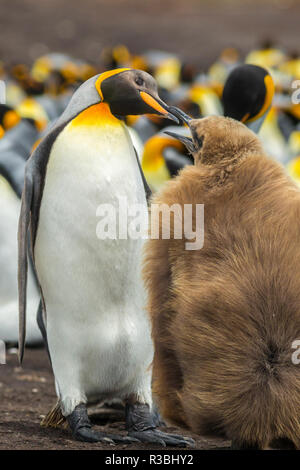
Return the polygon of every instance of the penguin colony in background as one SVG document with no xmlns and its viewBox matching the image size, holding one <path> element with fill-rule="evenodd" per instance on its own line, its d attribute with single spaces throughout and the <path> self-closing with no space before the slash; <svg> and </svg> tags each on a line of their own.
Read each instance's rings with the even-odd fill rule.
<svg viewBox="0 0 300 470">
<path fill-rule="evenodd" d="M 260 134 L 264 146 L 275 159 L 284 164 L 294 180 L 300 179 L 300 165 L 297 158 L 300 153 L 299 125 L 300 115 L 298 108 L 287 99 L 291 80 L 298 77 L 297 59 L 261 50 L 245 60 L 251 64 L 241 64 L 235 50 L 226 50 L 206 74 L 197 74 L 194 67 L 169 54 L 152 51 L 142 57 L 133 56 L 123 47 L 107 51 L 103 57 L 107 68 L 121 66 L 122 70 L 96 75 L 101 69 L 61 54 L 50 54 L 37 60 L 31 70 L 22 65 L 0 71 L 6 83 L 7 105 L 0 105 L 0 196 L 5 203 L 2 217 L 3 241 L 0 255 L 3 262 L 0 315 L 0 338 L 12 344 L 17 343 L 17 325 L 16 244 L 12 234 L 16 233 L 26 159 L 34 152 L 28 164 L 19 237 L 20 249 L 21 357 L 25 343 L 25 289 L 27 281 L 27 345 L 42 341 L 34 320 L 38 304 L 38 323 L 51 359 L 58 397 L 66 396 L 65 404 L 60 401 L 46 417 L 45 424 L 54 425 L 67 418 L 73 432 L 78 439 L 95 441 L 101 439 L 124 440 L 136 439 L 175 445 L 192 445 L 191 441 L 180 436 L 161 435 L 155 428 L 158 421 L 151 409 L 151 398 L 129 397 L 126 407 L 128 437 L 100 435 L 91 430 L 84 403 L 94 396 L 124 396 L 129 393 L 121 390 L 122 380 L 121 366 L 113 373 L 104 367 L 99 377 L 114 377 L 115 382 L 93 389 L 93 378 L 89 380 L 88 370 L 93 369 L 96 348 L 87 349 L 81 340 L 85 358 L 72 372 L 68 391 L 68 378 L 60 385 L 58 376 L 62 375 L 62 347 L 49 339 L 57 321 L 67 325 L 68 313 L 58 315 L 67 299 L 68 310 L 74 312 L 71 328 L 65 328 L 66 340 L 72 342 L 72 337 L 83 317 L 84 295 L 76 302 L 71 279 L 63 275 L 73 262 L 69 258 L 60 273 L 63 278 L 54 296 L 56 278 L 55 267 L 67 260 L 64 253 L 73 248 L 91 277 L 96 263 L 88 264 L 89 255 L 96 247 L 87 243 L 78 251 L 79 240 L 91 227 L 78 227 L 74 221 L 75 213 L 70 211 L 64 196 L 66 184 L 79 204 L 82 193 L 78 192 L 82 179 L 76 169 L 90 170 L 88 181 L 97 188 L 87 195 L 94 201 L 97 194 L 101 195 L 99 203 L 115 198 L 111 179 L 122 192 L 127 176 L 116 181 L 118 175 L 126 170 L 134 183 L 134 190 L 125 195 L 145 205 L 145 196 L 163 186 L 185 166 L 193 164 L 193 157 L 174 133 L 187 138 L 189 131 L 187 124 L 173 126 L 177 116 L 183 123 L 186 118 L 173 107 L 178 106 L 196 118 L 211 114 L 220 114 L 237 119 Z M 123 270 L 118 260 L 114 266 L 108 250 L 106 267 L 116 266 L 117 276 L 108 277 L 107 284 L 115 287 L 104 292 L 102 311 L 116 303 L 114 328 L 109 328 L 109 337 L 99 333 L 108 352 L 114 350 L 112 361 L 120 354 L 124 360 L 140 358 L 140 365 L 148 361 L 152 353 L 149 325 L 145 315 L 134 315 L 145 301 L 145 295 L 138 273 L 141 256 L 141 246 L 135 245 L 137 263 L 131 270 L 128 262 L 126 277 L 124 272 L 130 249 L 120 247 Z M 130 94 L 141 85 L 131 80 L 137 68 L 150 72 L 158 82 L 160 93 L 169 107 L 153 93 L 154 81 L 150 85 L 150 96 Z M 128 318 L 137 320 L 123 323 L 119 319 L 129 297 L 120 305 L 120 298 L 126 299 L 125 288 L 129 280 L 128 293 L 131 287 L 138 302 L 131 306 Z M 93 308 L 93 287 L 79 271 L 77 279 L 86 293 L 86 308 L 91 312 Z M 116 154 L 115 160 L 104 159 L 97 163 L 93 151 L 95 139 L 102 142 L 99 154 L 106 155 Z M 121 153 L 121 142 L 131 164 L 125 167 L 112 164 Z M 143 354 L 139 354 L 138 343 L 133 341 L 137 327 L 144 331 Z M 101 191 L 95 182 L 97 169 L 108 173 Z M 32 229 L 28 263 L 26 257 L 26 240 L 28 223 Z M 89 154 L 95 165 L 88 169 L 83 154 Z M 78 156 L 75 162 L 68 158 L 73 145 Z M 61 251 L 60 256 L 55 244 L 56 226 L 62 235 L 56 241 Z M 67 241 L 73 229 L 77 234 L 73 240 L 75 247 Z M 79 129 L 83 129 L 84 137 L 75 145 Z M 147 371 L 143 376 L 149 386 L 151 373 Z M 130 82 L 132 86 L 125 97 L 122 92 Z M 146 424 L 147 432 L 139 436 L 142 424 Z M 104 146 L 104 127 L 110 137 Z M 51 312 L 52 324 L 47 313 L 47 301 Z M 119 151 L 112 152 L 117 139 Z M 71 191 L 77 177 L 77 191 Z M 116 283 L 118 276 L 127 283 Z M 85 210 L 81 220 L 89 216 Z M 47 293 L 47 300 L 43 292 L 43 284 Z M 108 348 L 116 342 L 118 348 Z M 266 64 L 261 57 L 269 57 Z M 109 139 L 115 142 L 110 148 Z M 125 158 L 118 158 L 125 165 Z M 103 318 L 106 326 L 107 313 Z M 68 396 L 71 388 L 74 395 Z M 137 413 L 140 419 L 135 423 Z M 64 223 L 59 224 L 60 216 Z"/>
</svg>

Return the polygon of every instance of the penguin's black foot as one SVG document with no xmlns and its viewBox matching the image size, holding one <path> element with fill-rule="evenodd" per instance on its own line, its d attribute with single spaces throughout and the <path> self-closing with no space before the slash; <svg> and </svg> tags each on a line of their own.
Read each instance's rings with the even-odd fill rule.
<svg viewBox="0 0 300 470">
<path fill-rule="evenodd" d="M 186 447 L 194 447 L 195 445 L 194 440 L 190 438 L 174 434 L 169 434 L 156 429 L 156 426 L 154 416 L 150 411 L 149 405 L 138 403 L 126 404 L 126 427 L 128 431 L 128 435 L 137 439 L 142 442 L 161 445 L 165 447 L 167 446 Z"/>
<path fill-rule="evenodd" d="M 113 445 L 121 443 L 124 444 L 131 444 L 135 443 L 140 442 L 138 439 L 133 436 L 125 436 L 110 434 L 102 432 L 98 432 L 94 431 L 90 428 L 84 427 L 76 431 L 73 435 L 76 440 L 87 442 L 101 442 Z"/>
<path fill-rule="evenodd" d="M 101 442 L 111 444 L 120 443 L 125 444 L 129 444 L 139 442 L 138 439 L 133 436 L 125 436 L 112 434 L 108 434 L 103 432 L 93 431 L 91 423 L 88 417 L 86 406 L 83 404 L 79 404 L 74 410 L 67 418 L 68 423 L 71 429 L 73 436 L 76 440 L 87 442 Z"/>
<path fill-rule="evenodd" d="M 154 403 L 152 411 L 153 422 L 155 426 L 155 427 L 166 426 L 166 424 L 163 419 L 159 411 L 157 406 Z"/>
<path fill-rule="evenodd" d="M 151 429 L 153 430 L 135 431 L 129 431 L 128 435 L 137 439 L 141 442 L 145 442 L 146 443 L 162 445 L 164 447 L 168 446 L 179 447 L 194 447 L 195 443 L 193 439 L 186 437 L 174 434 L 169 434 L 161 431 L 157 429 Z"/>
</svg>

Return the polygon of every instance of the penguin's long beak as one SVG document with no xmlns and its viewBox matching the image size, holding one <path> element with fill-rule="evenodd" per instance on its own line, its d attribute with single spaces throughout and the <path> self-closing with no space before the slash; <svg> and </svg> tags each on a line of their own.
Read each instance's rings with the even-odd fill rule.
<svg viewBox="0 0 300 470">
<path fill-rule="evenodd" d="M 192 138 L 188 137 L 169 131 L 164 131 L 165 134 L 167 134 L 183 143 L 188 150 L 192 154 L 197 150 L 195 146 Z M 185 113 L 180 109 L 172 106 L 169 108 L 171 113 L 177 117 L 181 122 L 182 123 L 186 124 L 189 126 L 192 119 L 192 118 Z"/>
<path fill-rule="evenodd" d="M 193 139 L 170 131 L 164 131 L 165 134 L 169 135 L 174 138 L 178 140 L 183 143 L 189 152 L 193 154 L 197 149 L 196 148 L 194 144 Z"/>
<path fill-rule="evenodd" d="M 175 115 L 171 112 L 171 108 L 158 97 L 154 97 L 148 93 L 144 91 L 140 91 L 140 95 L 143 101 L 158 114 L 179 124 L 180 122 L 176 115 Z"/>
<path fill-rule="evenodd" d="M 169 111 L 174 115 L 183 123 L 188 125 L 189 127 L 190 122 L 193 118 L 188 115 L 185 113 L 180 109 L 174 106 L 170 106 Z"/>
</svg>

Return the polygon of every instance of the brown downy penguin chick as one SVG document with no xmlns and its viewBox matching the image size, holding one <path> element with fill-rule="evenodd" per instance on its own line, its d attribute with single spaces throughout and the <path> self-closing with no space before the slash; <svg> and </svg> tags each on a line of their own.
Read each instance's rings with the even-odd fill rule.
<svg viewBox="0 0 300 470">
<path fill-rule="evenodd" d="M 148 291 L 148 306 L 153 324 L 153 336 L 156 350 L 154 364 L 155 392 L 165 419 L 188 427 L 198 434 L 222 434 L 231 439 L 234 448 L 267 448 L 282 438 L 300 448 L 300 366 L 292 358 L 296 341 L 300 339 L 300 192 L 279 165 L 266 156 L 256 135 L 241 123 L 229 118 L 214 116 L 188 122 L 193 139 L 177 137 L 189 147 L 196 165 L 184 168 L 176 178 L 168 182 L 151 202 L 161 205 L 204 204 L 204 243 L 202 249 L 186 249 L 187 238 L 177 239 L 170 239 L 148 239 L 146 246 L 144 276 Z M 157 221 L 162 229 L 162 218 L 152 209 L 152 228 Z M 195 229 L 195 209 L 192 222 Z"/>
</svg>

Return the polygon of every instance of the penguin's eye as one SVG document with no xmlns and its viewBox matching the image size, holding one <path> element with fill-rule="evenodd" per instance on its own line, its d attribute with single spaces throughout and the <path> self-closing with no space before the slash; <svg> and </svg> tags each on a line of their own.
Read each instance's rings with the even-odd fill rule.
<svg viewBox="0 0 300 470">
<path fill-rule="evenodd" d="M 143 79 L 139 76 L 135 78 L 135 83 L 139 86 L 143 86 L 145 83 Z"/>
</svg>

